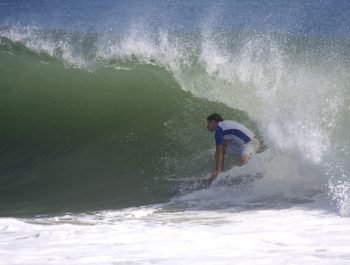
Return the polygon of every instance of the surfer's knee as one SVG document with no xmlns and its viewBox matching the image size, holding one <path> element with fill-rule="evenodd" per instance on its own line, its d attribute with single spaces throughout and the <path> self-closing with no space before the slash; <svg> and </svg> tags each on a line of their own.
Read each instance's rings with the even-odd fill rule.
<svg viewBox="0 0 350 265">
<path fill-rule="evenodd" d="M 254 137 L 251 141 L 244 145 L 241 151 L 240 158 L 240 165 L 244 165 L 248 163 L 248 162 L 254 154 L 256 154 L 260 146 L 260 145 L 259 141 L 255 138 Z"/>
<path fill-rule="evenodd" d="M 240 163 L 239 161 L 240 166 L 247 164 L 248 162 L 251 158 L 251 156 L 247 155 L 244 155 L 240 156 Z"/>
</svg>

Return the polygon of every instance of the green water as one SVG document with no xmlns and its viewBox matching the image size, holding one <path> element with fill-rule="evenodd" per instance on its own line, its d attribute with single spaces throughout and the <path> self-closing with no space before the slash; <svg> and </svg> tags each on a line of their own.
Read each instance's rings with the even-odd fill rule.
<svg viewBox="0 0 350 265">
<path fill-rule="evenodd" d="M 0 50 L 0 73 L 1 93 L 0 101 L 1 143 L 0 152 L 1 164 L 0 169 L 1 177 L 0 181 L 1 197 L 0 215 L 25 214 L 83 210 L 111 207 L 122 207 L 164 201 L 175 191 L 160 179 L 165 176 L 190 176 L 211 172 L 213 165 L 213 135 L 206 130 L 206 118 L 210 113 L 217 111 L 228 117 L 246 121 L 254 128 L 253 124 L 244 113 L 205 99 L 193 97 L 191 93 L 183 91 L 170 72 L 160 66 L 135 62 L 129 70 L 101 67 L 91 71 L 67 67 L 61 62 L 45 55 L 32 52 L 21 46 L 11 43 Z M 119 61 L 113 63 L 122 65 L 128 62 Z"/>
</svg>

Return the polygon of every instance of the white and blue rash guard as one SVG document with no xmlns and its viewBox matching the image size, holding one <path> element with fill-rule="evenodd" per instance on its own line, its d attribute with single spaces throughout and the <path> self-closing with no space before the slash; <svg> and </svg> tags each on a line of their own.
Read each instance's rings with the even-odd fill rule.
<svg viewBox="0 0 350 265">
<path fill-rule="evenodd" d="M 254 138 L 254 134 L 247 128 L 243 125 L 238 122 L 229 120 L 225 120 L 223 121 L 218 123 L 215 134 L 215 141 L 217 145 L 224 144 L 224 143 L 229 144 L 233 144 L 239 146 L 241 146 L 249 142 Z"/>
</svg>

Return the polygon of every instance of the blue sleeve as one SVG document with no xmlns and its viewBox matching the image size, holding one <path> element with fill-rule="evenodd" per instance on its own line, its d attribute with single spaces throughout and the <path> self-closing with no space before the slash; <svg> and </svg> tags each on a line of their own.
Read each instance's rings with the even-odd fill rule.
<svg viewBox="0 0 350 265">
<path fill-rule="evenodd" d="M 217 126 L 215 134 L 215 139 L 216 145 L 219 145 L 224 144 L 224 140 L 223 135 L 224 135 L 223 133 L 223 129 L 219 126 Z"/>
</svg>

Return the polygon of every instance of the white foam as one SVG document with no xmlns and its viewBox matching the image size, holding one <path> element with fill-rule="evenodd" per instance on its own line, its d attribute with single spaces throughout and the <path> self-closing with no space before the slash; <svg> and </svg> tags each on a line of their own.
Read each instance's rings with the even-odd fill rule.
<svg viewBox="0 0 350 265">
<path fill-rule="evenodd" d="M 348 152 L 340 151 L 349 148 L 346 143 L 338 144 L 341 138 L 334 138 L 334 134 L 341 135 L 348 129 L 348 122 L 339 122 L 340 113 L 346 105 L 344 85 L 349 78 L 343 74 L 344 68 L 339 71 L 338 62 L 329 60 L 329 56 L 338 56 L 328 54 L 329 50 L 325 48 L 324 55 L 319 50 L 317 54 L 306 54 L 313 60 L 311 64 L 303 58 L 294 58 L 297 54 L 287 54 L 282 44 L 268 36 L 253 36 L 242 40 L 242 46 L 230 52 L 221 41 L 214 38 L 209 34 L 205 34 L 201 54 L 201 63 L 208 75 L 212 77 L 210 85 L 201 90 L 195 89 L 195 94 L 226 103 L 228 105 L 245 111 L 260 124 L 259 130 L 263 133 L 265 143 L 275 152 L 293 163 L 288 169 L 284 168 L 284 163 L 274 168 L 284 176 L 287 185 L 292 185 L 296 175 L 308 180 L 309 184 L 299 187 L 307 190 L 314 186 L 319 186 L 319 180 L 324 181 L 323 185 L 328 185 L 327 178 L 331 175 L 332 179 L 330 187 L 332 196 L 338 206 L 339 212 L 344 215 L 348 194 L 347 184 L 349 176 L 349 165 L 344 156 L 349 157 Z M 342 166 L 337 166 L 333 156 L 339 157 L 342 162 Z M 339 181 L 343 184 L 334 184 Z"/>
<path fill-rule="evenodd" d="M 256 264 L 294 264 L 298 263 L 346 265 L 350 257 L 349 245 L 350 237 L 347 232 L 350 229 L 348 219 L 339 217 L 317 209 L 317 205 L 304 206 L 287 209 L 273 209 L 244 211 L 244 212 L 225 210 L 206 210 L 168 211 L 159 206 L 146 208 L 136 208 L 118 212 L 102 212 L 89 215 L 69 215 L 52 218 L 17 219 L 10 218 L 0 219 L 0 264 L 96 264 Z"/>
</svg>

